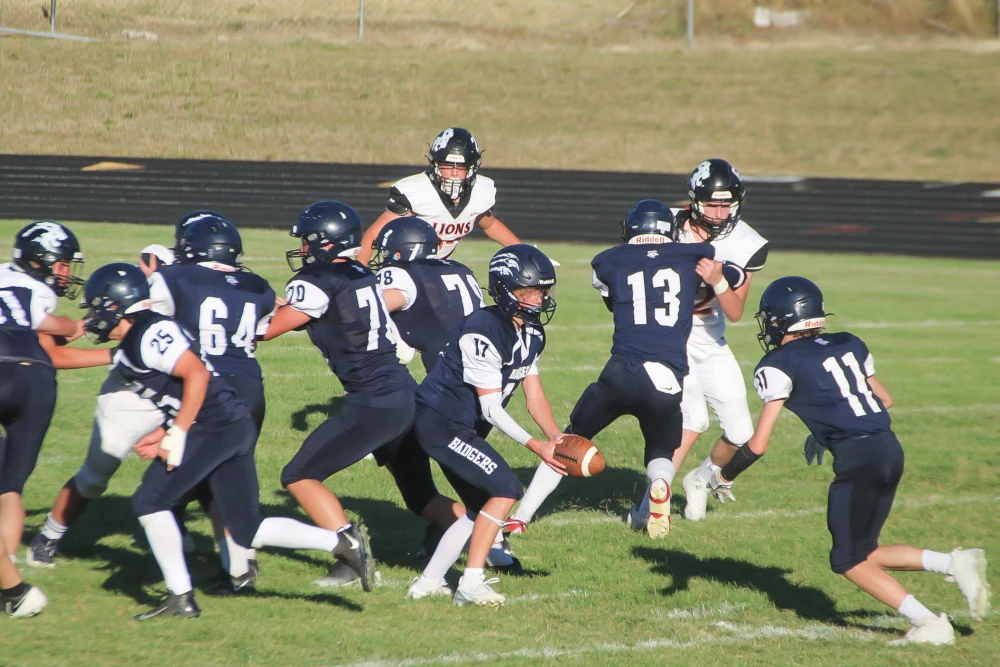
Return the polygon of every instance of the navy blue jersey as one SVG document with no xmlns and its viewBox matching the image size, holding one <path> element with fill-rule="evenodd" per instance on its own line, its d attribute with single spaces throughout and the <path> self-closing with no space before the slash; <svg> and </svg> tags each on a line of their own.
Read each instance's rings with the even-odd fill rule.
<svg viewBox="0 0 1000 667">
<path fill-rule="evenodd" d="M 545 338 L 543 328 L 529 325 L 516 328 L 510 318 L 494 305 L 474 312 L 463 320 L 453 334 L 439 362 L 421 384 L 417 393 L 417 402 L 433 409 L 451 421 L 473 428 L 482 420 L 477 388 L 502 390 L 504 407 L 509 402 L 510 397 L 528 375 L 538 375 L 537 360 L 544 348 Z"/>
<path fill-rule="evenodd" d="M 373 407 L 397 407 L 411 399 L 415 384 L 407 369 L 396 359 L 395 344 L 388 330 L 389 314 L 378 291 L 374 274 L 360 263 L 351 260 L 334 263 L 314 263 L 298 271 L 286 285 L 286 296 L 291 307 L 310 316 L 306 329 L 311 339 L 343 386 L 349 401 Z"/>
<path fill-rule="evenodd" d="M 51 365 L 51 360 L 40 344 L 35 330 L 40 326 L 47 316 L 55 311 L 57 304 L 57 296 L 51 288 L 10 264 L 1 264 L 0 269 L 0 361 L 36 361 Z"/>
<path fill-rule="evenodd" d="M 870 389 L 866 379 L 875 374 L 874 361 L 865 343 L 852 333 L 822 333 L 814 338 L 795 339 L 767 353 L 757 366 L 754 378 L 755 386 L 763 402 L 785 399 L 785 406 L 800 418 L 818 440 L 828 447 L 844 439 L 889 431 L 891 423 L 888 413 L 881 401 Z"/>
<path fill-rule="evenodd" d="M 171 375 L 176 364 L 185 351 L 190 350 L 198 356 L 199 350 L 197 342 L 171 318 L 146 310 L 137 316 L 132 327 L 120 342 L 109 375 L 109 381 L 119 389 L 131 391 L 152 402 L 164 413 L 164 425 L 171 426 L 180 406 L 183 393 L 183 381 Z M 212 426 L 229 424 L 249 415 L 246 406 L 239 400 L 224 379 L 212 373 L 204 402 L 196 418 L 197 423 Z M 205 364 L 211 370 L 210 364 Z"/>
<path fill-rule="evenodd" d="M 671 368 L 680 380 L 688 373 L 686 346 L 691 331 L 696 289 L 702 280 L 694 270 L 701 258 L 714 258 L 715 248 L 707 243 L 664 243 L 660 244 L 625 244 L 608 249 L 596 256 L 592 262 L 594 287 L 611 302 L 615 328 L 611 352 L 631 359 L 663 363 Z"/>
<path fill-rule="evenodd" d="M 151 297 L 156 311 L 171 317 L 189 332 L 197 336 L 203 359 L 210 360 L 216 372 L 225 375 L 238 375 L 261 379 L 261 370 L 254 354 L 257 336 L 266 332 L 268 322 L 274 310 L 275 293 L 266 280 L 250 272 L 242 271 L 223 271 L 199 265 L 174 264 L 160 267 L 150 278 Z"/>
<path fill-rule="evenodd" d="M 485 307 L 481 288 L 470 268 L 452 260 L 420 259 L 384 267 L 376 274 L 381 290 L 395 289 L 402 293 L 406 302 L 403 308 L 391 314 L 400 336 L 406 344 L 421 352 L 424 368 L 430 372 L 460 321 L 475 310 Z"/>
</svg>

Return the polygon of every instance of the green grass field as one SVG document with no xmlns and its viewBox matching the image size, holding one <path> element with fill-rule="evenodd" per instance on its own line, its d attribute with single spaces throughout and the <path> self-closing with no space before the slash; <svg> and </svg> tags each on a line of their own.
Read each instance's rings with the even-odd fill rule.
<svg viewBox="0 0 1000 667">
<path fill-rule="evenodd" d="M 145 467 L 133 457 L 66 537 L 57 569 L 23 573 L 48 593 L 51 603 L 41 616 L 21 622 L 0 619 L 0 665 L 147 665 L 534 664 L 553 658 L 584 664 L 662 664 L 671 660 L 705 664 L 989 664 L 1000 651 L 1000 615 L 972 624 L 958 588 L 934 574 L 900 574 L 902 581 L 930 608 L 952 614 L 961 637 L 951 649 L 890 649 L 883 645 L 903 632 L 908 623 L 828 570 L 825 501 L 831 466 L 806 467 L 801 452 L 805 429 L 791 414 L 779 423 L 770 454 L 736 483 L 737 504 L 710 504 L 708 520 L 694 525 L 678 518 L 669 539 L 657 542 L 629 530 L 619 519 L 644 488 L 639 431 L 633 419 L 623 419 L 596 438 L 610 466 L 599 478 L 565 481 L 527 533 L 511 542 L 533 578 L 504 577 L 498 587 L 509 603 L 498 611 L 453 607 L 445 600 L 406 601 L 406 583 L 419 572 L 410 555 L 419 544 L 423 524 L 405 511 L 388 474 L 366 460 L 328 480 L 328 485 L 369 525 L 383 583 L 372 593 L 315 589 L 309 582 L 326 571 L 330 557 L 302 552 L 263 552 L 258 594 L 240 599 L 199 598 L 204 613 L 199 620 L 137 623 L 131 619 L 163 590 L 159 571 L 130 512 L 129 497 Z M 1000 263 L 776 252 L 753 286 L 751 305 L 769 281 L 786 274 L 807 275 L 824 288 L 834 330 L 851 330 L 865 339 L 875 356 L 879 376 L 895 395 L 894 426 L 907 452 L 907 470 L 883 539 L 943 550 L 981 545 L 994 560 L 989 572 L 995 585 L 1000 582 L 996 430 L 1000 401 L 1000 346 L 997 342 Z M 304 516 L 278 484 L 279 472 L 342 390 L 306 337 L 297 333 L 259 347 L 270 405 L 257 454 L 265 513 Z M 541 367 L 558 421 L 566 420 L 578 395 L 598 375 L 610 348 L 610 316 L 590 286 L 589 263 L 598 246 L 546 244 L 543 249 L 560 261 L 558 307 Z M 26 543 L 40 527 L 60 485 L 76 471 L 86 451 L 91 415 L 104 370 L 61 371 L 57 413 L 24 499 L 29 513 Z M 91 271 L 110 260 L 132 261 L 143 244 L 168 241 L 169 227 L 74 223 Z M 279 289 L 290 275 L 282 254 L 292 241 L 283 231 L 246 230 L 246 263 Z M 197 588 L 213 582 L 218 568 L 207 521 L 196 511 L 191 524 L 201 550 L 188 559 Z M 731 329 L 730 343 L 748 375 L 760 357 L 751 316 Z M 502 436 L 493 441 L 527 483 L 538 459 Z M 457 254 L 483 278 L 493 245 L 468 240 Z M 719 433 L 714 427 L 695 449 L 689 467 Z M 9 239 L 23 222 L 0 222 L 0 238 Z M 515 417 L 529 420 L 520 400 L 513 400 Z M 68 301 L 62 312 L 79 313 Z"/>
</svg>

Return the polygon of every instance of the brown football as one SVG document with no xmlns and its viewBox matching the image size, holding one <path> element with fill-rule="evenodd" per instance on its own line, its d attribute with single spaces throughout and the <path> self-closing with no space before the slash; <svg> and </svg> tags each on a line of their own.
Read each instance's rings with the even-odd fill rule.
<svg viewBox="0 0 1000 667">
<path fill-rule="evenodd" d="M 599 473 L 605 469 L 605 459 L 594 443 L 587 439 L 577 435 L 566 435 L 556 446 L 553 457 L 565 465 L 568 475 L 576 477 L 590 477 Z"/>
</svg>

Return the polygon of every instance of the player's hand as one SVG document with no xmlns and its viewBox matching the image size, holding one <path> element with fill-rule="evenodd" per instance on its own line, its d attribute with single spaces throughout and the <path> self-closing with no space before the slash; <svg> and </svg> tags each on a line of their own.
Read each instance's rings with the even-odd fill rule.
<svg viewBox="0 0 1000 667">
<path fill-rule="evenodd" d="M 724 481 L 720 474 L 720 470 L 716 470 L 710 479 L 709 485 L 711 493 L 720 503 L 724 504 L 727 500 L 731 502 L 737 502 L 731 491 L 732 482 Z"/>
<path fill-rule="evenodd" d="M 142 437 L 133 447 L 138 455 L 145 460 L 151 460 L 157 457 L 160 443 L 166 434 L 166 430 L 162 427 L 158 428 Z"/>
<path fill-rule="evenodd" d="M 87 333 L 85 328 L 86 320 L 84 317 L 76 321 L 76 330 L 72 336 L 63 339 L 64 342 L 59 343 L 61 344 L 66 344 L 75 340 L 83 336 Z"/>
<path fill-rule="evenodd" d="M 159 454 L 167 463 L 167 471 L 171 471 L 181 464 L 183 458 L 186 445 L 187 431 L 176 425 L 172 425 L 166 433 L 159 445 L 160 450 Z"/>
<path fill-rule="evenodd" d="M 804 445 L 804 454 L 808 465 L 812 465 L 815 458 L 817 465 L 822 465 L 824 452 L 829 449 L 811 434 L 806 439 Z"/>
<path fill-rule="evenodd" d="M 288 304 L 288 299 L 280 296 L 276 296 L 275 301 L 275 310 L 284 306 Z"/>
<path fill-rule="evenodd" d="M 712 286 L 717 285 L 724 280 L 723 269 L 722 271 L 723 264 L 708 258 L 702 258 L 698 263 L 696 267 L 696 272 L 707 285 Z"/>
<path fill-rule="evenodd" d="M 526 446 L 543 460 L 548 466 L 561 475 L 565 476 L 567 474 L 565 465 L 556 459 L 554 455 L 556 444 L 561 440 L 561 436 L 550 441 L 540 441 L 533 438 L 529 440 Z"/>
</svg>

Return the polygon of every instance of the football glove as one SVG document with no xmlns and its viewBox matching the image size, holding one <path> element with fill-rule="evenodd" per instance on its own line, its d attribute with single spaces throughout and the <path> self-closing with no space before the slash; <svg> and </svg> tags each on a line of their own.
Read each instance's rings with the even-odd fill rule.
<svg viewBox="0 0 1000 667">
<path fill-rule="evenodd" d="M 716 470 L 712 475 L 709 482 L 710 490 L 712 494 L 719 502 L 724 504 L 727 500 L 736 503 L 736 499 L 731 492 L 732 482 L 727 482 L 723 481 L 720 474 L 720 470 Z"/>
<path fill-rule="evenodd" d="M 806 439 L 804 445 L 804 454 L 808 465 L 812 465 L 815 458 L 817 465 L 822 465 L 824 452 L 829 449 L 811 434 Z"/>
<path fill-rule="evenodd" d="M 187 431 L 175 425 L 170 427 L 160 444 L 160 448 L 168 452 L 167 465 L 173 467 L 178 467 L 182 461 L 186 444 Z"/>
</svg>

